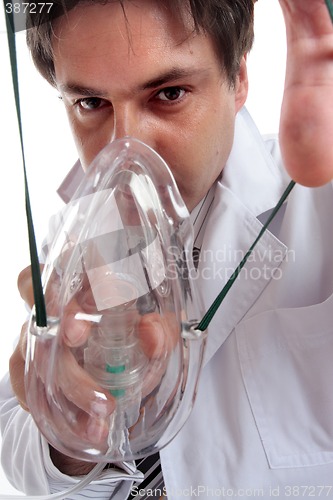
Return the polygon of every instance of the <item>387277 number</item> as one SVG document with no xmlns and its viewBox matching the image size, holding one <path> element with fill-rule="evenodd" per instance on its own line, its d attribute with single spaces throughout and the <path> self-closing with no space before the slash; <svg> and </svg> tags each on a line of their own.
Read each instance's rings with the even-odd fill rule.
<svg viewBox="0 0 333 500">
<path fill-rule="evenodd" d="M 14 13 L 15 14 L 34 14 L 41 13 L 44 9 L 49 14 L 53 6 L 53 2 L 45 3 L 37 2 L 39 3 L 29 2 L 16 2 L 14 3 L 5 3 L 5 9 L 6 13 L 10 14 Z"/>
<path fill-rule="evenodd" d="M 317 499 L 321 497 L 326 497 L 330 496 L 333 491 L 333 486 L 284 486 L 284 497 L 304 497 L 308 498 L 313 497 Z"/>
</svg>

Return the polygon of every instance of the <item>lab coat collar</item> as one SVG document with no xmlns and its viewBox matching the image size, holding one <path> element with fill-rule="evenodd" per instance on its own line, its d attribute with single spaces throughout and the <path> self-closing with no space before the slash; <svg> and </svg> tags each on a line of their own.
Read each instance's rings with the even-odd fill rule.
<svg viewBox="0 0 333 500">
<path fill-rule="evenodd" d="M 278 150 L 274 159 L 251 116 L 244 106 L 237 116 L 235 126 L 235 132 L 233 146 L 232 150 L 223 172 L 222 182 L 224 186 L 232 191 L 253 214 L 257 216 L 269 210 L 276 205 L 290 180 L 284 168 L 280 158 L 280 151 Z"/>
</svg>

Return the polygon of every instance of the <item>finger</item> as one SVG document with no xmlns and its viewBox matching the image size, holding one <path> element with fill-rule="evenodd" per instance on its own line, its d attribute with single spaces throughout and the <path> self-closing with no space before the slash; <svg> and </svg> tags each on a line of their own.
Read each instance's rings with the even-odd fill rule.
<svg viewBox="0 0 333 500">
<path fill-rule="evenodd" d="M 142 349 L 145 354 L 149 359 L 154 358 L 160 358 L 165 353 L 166 337 L 167 333 L 165 332 L 161 317 L 158 313 L 151 313 L 143 316 L 141 318 L 138 325 L 138 336 L 140 340 L 140 344 Z"/>
<path fill-rule="evenodd" d="M 152 363 L 149 366 L 145 372 L 142 387 L 142 399 L 146 398 L 161 382 L 162 378 L 166 371 L 167 367 L 167 358 L 161 358 L 158 360 L 156 360 Z"/>
<path fill-rule="evenodd" d="M 31 309 L 34 304 L 34 298 L 32 284 L 32 279 L 31 266 L 28 266 L 20 272 L 18 278 L 17 283 L 19 292 L 23 300 L 28 304 Z M 41 264 L 40 268 L 42 272 L 43 266 Z"/>
<path fill-rule="evenodd" d="M 304 0 L 279 0 L 285 20 L 288 33 L 294 35 L 296 39 L 301 37 L 308 38 L 314 36 L 320 36 L 324 34 L 331 33 L 332 29 L 332 22 L 329 10 L 326 4 L 325 0 L 313 0 L 310 2 L 304 2 Z"/>
<path fill-rule="evenodd" d="M 169 357 L 179 341 L 180 337 L 180 324 L 174 313 L 167 313 L 163 316 L 157 313 L 151 313 L 141 317 L 138 327 L 138 336 L 140 340 L 140 345 L 143 351 L 150 361 L 148 368 L 145 372 L 142 390 L 142 397 L 145 397 L 155 389 L 161 381 L 167 369 Z M 174 383 L 178 382 L 174 379 Z"/>
<path fill-rule="evenodd" d="M 64 340 L 67 345 L 71 347 L 78 347 L 86 343 L 90 335 L 92 326 L 100 315 L 95 302 L 92 291 L 85 278 L 84 278 L 82 287 L 66 306 L 64 313 L 63 330 Z M 97 319 L 95 318 L 97 314 Z"/>
<path fill-rule="evenodd" d="M 59 364 L 59 368 L 57 376 L 57 384 L 58 388 L 71 403 L 90 415 L 96 418 L 106 418 L 115 410 L 115 399 L 106 389 L 102 389 L 78 363 L 72 352 L 68 348 L 64 347 L 61 351 L 61 355 L 58 356 Z"/>
<path fill-rule="evenodd" d="M 91 443 L 100 444 L 104 442 L 108 436 L 110 416 L 114 411 L 116 406 L 116 399 L 105 389 L 101 388 L 77 362 L 73 354 L 69 349 L 65 348 L 59 364 L 61 368 L 57 381 L 58 387 L 58 392 L 63 405 L 62 412 L 68 413 L 65 408 L 74 410 L 76 424 L 74 429 L 70 429 L 83 439 L 87 440 Z M 59 405 L 59 398 L 57 402 Z"/>
<path fill-rule="evenodd" d="M 30 367 L 32 371 L 32 377 L 35 377 L 45 388 L 45 394 L 51 394 L 53 399 L 61 399 L 66 401 L 73 407 L 75 407 L 97 418 L 105 418 L 113 412 L 115 407 L 115 400 L 111 394 L 106 390 L 102 389 L 78 363 L 78 359 L 65 344 L 58 343 L 54 344 L 55 340 L 39 338 L 35 344 L 33 356 Z M 31 387 L 36 388 L 35 381 L 30 379 Z"/>
<path fill-rule="evenodd" d="M 29 323 L 25 323 L 22 327 L 21 334 L 19 342 L 10 358 L 9 363 L 9 371 L 12 388 L 15 395 L 20 405 L 27 411 L 29 411 L 26 399 L 25 386 L 24 375 L 25 377 L 25 364 L 26 342 L 26 335 L 28 324 Z"/>
<path fill-rule="evenodd" d="M 34 357 L 28 371 L 28 400 L 33 415 L 43 428 L 45 419 L 51 423 L 54 430 L 58 429 L 58 439 L 67 445 L 66 440 L 70 439 L 72 434 L 92 443 L 103 443 L 106 439 L 108 434 L 110 415 L 114 412 L 116 404 L 114 397 L 105 389 L 101 388 L 78 363 L 77 359 L 66 345 L 57 346 L 57 352 L 53 353 L 54 340 L 46 339 L 38 339 L 34 347 Z"/>
<path fill-rule="evenodd" d="M 333 152 L 330 146 L 333 129 L 331 111 L 333 104 L 333 68 L 332 64 L 333 42 L 333 32 L 332 23 L 325 4 L 324 0 L 314 0 L 310 2 L 305 2 L 301 0 L 280 0 L 285 20 L 288 46 L 285 88 L 282 106 L 280 126 L 280 141 L 283 158 L 287 171 L 296 182 L 308 186 L 319 186 L 325 184 L 333 178 Z"/>
<path fill-rule="evenodd" d="M 63 336 L 63 339 L 67 346 L 72 347 L 78 347 L 86 343 L 89 337 L 91 331 L 92 323 L 91 321 L 82 318 L 87 316 L 84 310 L 82 310 L 74 298 L 68 305 L 65 309 L 63 323 L 63 328 L 62 332 Z"/>
<path fill-rule="evenodd" d="M 176 345 L 180 337 L 180 325 L 174 313 L 167 313 L 163 316 L 157 313 L 151 313 L 143 316 L 141 318 L 138 325 L 138 336 L 141 342 L 141 348 L 149 359 L 156 358 L 160 358 L 168 354 Z"/>
<path fill-rule="evenodd" d="M 40 428 L 55 447 L 68 454 L 73 442 L 77 444 L 76 438 L 79 438 L 81 444 L 86 443 L 94 444 L 101 450 L 106 451 L 110 419 L 108 415 L 105 417 L 92 412 L 88 413 L 81 409 L 72 401 L 67 398 L 65 392 L 60 388 L 46 384 L 39 378 L 36 370 L 32 367 L 33 384 L 29 389 L 29 399 L 33 416 Z M 67 395 L 72 395 L 69 391 Z M 52 430 L 50 434 L 50 427 Z"/>
<path fill-rule="evenodd" d="M 85 310 L 80 303 L 82 299 L 82 295 L 86 295 L 86 291 L 82 291 L 83 284 L 78 290 L 69 300 L 68 304 L 64 304 L 62 298 L 64 293 L 59 275 L 54 271 L 47 282 L 45 293 L 45 298 L 48 317 L 59 318 L 61 321 L 61 339 L 70 347 L 78 347 L 84 344 L 87 340 L 90 333 L 91 326 L 91 322 L 86 319 L 90 314 Z M 80 278 L 82 283 L 84 283 L 84 278 Z"/>
<path fill-rule="evenodd" d="M 103 452 L 107 452 L 107 440 L 109 432 L 110 421 L 110 417 L 105 418 L 96 416 L 92 416 L 85 412 L 80 410 L 75 410 L 75 419 L 71 419 L 69 411 L 64 412 L 64 409 L 68 408 L 68 402 L 63 398 L 57 405 L 53 405 L 52 410 L 52 418 L 53 440 L 56 435 L 58 442 L 53 443 L 59 447 L 59 441 L 64 447 L 64 453 L 69 450 L 74 435 L 80 439 L 82 447 L 82 441 L 88 443 L 98 446 L 99 450 Z M 48 408 L 41 412 L 45 415 L 49 413 Z M 42 400 L 45 402 L 46 398 Z"/>
</svg>

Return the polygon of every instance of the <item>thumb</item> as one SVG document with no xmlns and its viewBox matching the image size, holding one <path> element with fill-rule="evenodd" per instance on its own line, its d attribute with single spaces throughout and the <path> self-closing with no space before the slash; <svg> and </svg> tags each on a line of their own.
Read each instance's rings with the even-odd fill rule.
<svg viewBox="0 0 333 500">
<path fill-rule="evenodd" d="M 32 279 L 31 266 L 28 266 L 20 272 L 17 282 L 18 288 L 20 295 L 24 301 L 28 304 L 31 309 L 34 304 L 34 299 L 32 283 Z M 40 267 L 42 272 L 43 266 L 42 264 Z"/>
</svg>

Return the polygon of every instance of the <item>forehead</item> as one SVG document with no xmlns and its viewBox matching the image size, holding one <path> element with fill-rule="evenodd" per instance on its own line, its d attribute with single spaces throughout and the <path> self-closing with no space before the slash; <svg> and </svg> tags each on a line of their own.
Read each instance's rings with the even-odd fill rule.
<svg viewBox="0 0 333 500">
<path fill-rule="evenodd" d="M 134 2 L 126 0 L 121 6 L 119 2 L 80 4 L 66 15 L 58 19 L 54 26 L 53 47 L 57 82 L 83 75 L 92 83 L 96 79 L 108 81 L 111 76 L 113 81 L 121 80 L 123 85 L 125 77 L 135 78 L 133 72 L 137 71 L 137 78 L 149 78 L 149 71 L 157 74 L 159 70 L 164 71 L 166 66 L 198 65 L 208 58 L 211 62 L 215 57 L 215 51 L 210 38 L 195 31 L 191 17 L 187 14 L 181 19 L 155 0 L 139 0 Z"/>
<path fill-rule="evenodd" d="M 123 38 L 124 44 L 139 47 L 141 42 L 146 42 L 149 36 L 152 44 L 180 44 L 194 33 L 193 21 L 189 13 L 184 9 L 175 13 L 161 2 L 154 0 L 140 0 L 134 1 L 126 0 L 122 2 L 117 1 L 88 3 L 84 2 L 80 3 L 66 14 L 56 20 L 53 27 L 54 31 L 53 44 L 63 44 L 67 41 L 74 41 L 77 35 L 76 43 L 72 45 L 72 49 L 80 49 L 81 42 L 88 41 L 93 44 L 103 39 L 107 39 L 111 44 L 114 38 L 119 43 L 119 35 Z"/>
</svg>

